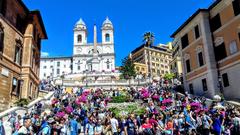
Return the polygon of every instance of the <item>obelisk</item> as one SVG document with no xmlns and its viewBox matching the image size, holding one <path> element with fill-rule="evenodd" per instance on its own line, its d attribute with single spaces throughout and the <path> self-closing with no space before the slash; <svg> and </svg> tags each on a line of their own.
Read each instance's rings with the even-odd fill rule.
<svg viewBox="0 0 240 135">
<path fill-rule="evenodd" d="M 97 55 L 97 28 L 95 24 L 94 25 L 94 47 L 93 56 L 96 57 Z"/>
<path fill-rule="evenodd" d="M 100 62 L 98 58 L 97 45 L 97 28 L 95 24 L 94 27 L 94 44 L 93 51 L 92 66 L 92 70 L 97 71 L 99 71 L 99 66 Z"/>
</svg>

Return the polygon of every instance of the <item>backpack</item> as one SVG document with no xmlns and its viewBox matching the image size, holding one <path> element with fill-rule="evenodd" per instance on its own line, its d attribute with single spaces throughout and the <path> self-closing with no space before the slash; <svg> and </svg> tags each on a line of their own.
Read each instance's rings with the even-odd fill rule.
<svg viewBox="0 0 240 135">
<path fill-rule="evenodd" d="M 45 135 L 50 135 L 51 133 L 51 129 L 49 125 L 45 125 L 45 126 L 40 128 L 39 133 L 38 131 L 37 135 L 42 135 L 43 131 L 44 128 L 48 127 L 48 129 L 49 129 L 47 134 Z"/>
</svg>

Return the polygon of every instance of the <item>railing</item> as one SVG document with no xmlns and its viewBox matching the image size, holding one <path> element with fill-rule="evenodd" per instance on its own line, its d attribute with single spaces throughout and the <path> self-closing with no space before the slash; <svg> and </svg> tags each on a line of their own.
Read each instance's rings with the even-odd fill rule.
<svg viewBox="0 0 240 135">
<path fill-rule="evenodd" d="M 11 108 L 5 111 L 0 113 L 0 118 L 4 118 L 3 119 L 5 122 L 8 118 L 8 115 L 14 112 L 15 113 L 19 114 L 23 114 L 29 111 L 31 111 L 36 104 L 43 101 L 47 101 L 51 99 L 54 96 L 55 92 L 48 92 L 50 93 L 43 97 L 40 97 L 30 103 L 25 107 L 17 107 L 19 106 Z"/>
<path fill-rule="evenodd" d="M 66 79 L 62 79 L 64 80 L 56 80 L 55 83 L 56 81 L 55 85 L 72 86 L 70 87 L 75 86 L 86 86 L 95 87 L 102 86 L 104 87 L 105 86 L 107 87 L 112 86 L 110 87 L 115 86 L 143 86 L 149 83 L 147 80 L 141 80 L 143 79 L 138 80 L 134 79 L 124 80 L 88 80 L 82 81 Z"/>
</svg>

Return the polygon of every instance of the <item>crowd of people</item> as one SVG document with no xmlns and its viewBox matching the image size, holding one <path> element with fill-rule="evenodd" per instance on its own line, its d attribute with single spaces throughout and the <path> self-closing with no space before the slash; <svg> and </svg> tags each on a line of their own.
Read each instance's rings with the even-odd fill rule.
<svg viewBox="0 0 240 135">
<path fill-rule="evenodd" d="M 108 104 L 114 96 L 121 96 L 122 92 L 117 91 L 113 92 L 105 91 L 101 89 L 91 90 L 83 88 L 75 88 L 70 92 L 63 89 L 56 89 L 54 97 L 49 103 L 37 103 L 33 109 L 22 116 L 15 113 L 10 114 L 8 121 L 11 125 L 12 129 L 12 134 L 17 135 L 76 135 L 80 134 L 89 135 L 179 135 L 192 134 L 207 135 L 211 134 L 218 135 L 240 135 L 240 109 L 233 106 L 227 105 L 226 106 L 222 100 L 216 100 L 209 105 L 204 98 L 192 98 L 187 94 L 181 96 L 169 90 L 159 88 L 157 87 L 149 86 L 138 90 L 132 88 L 125 93 L 130 96 L 133 101 L 141 101 L 145 108 L 145 112 L 142 114 L 135 114 L 130 112 L 126 115 L 117 117 L 114 113 L 109 110 Z M 1 118 L 0 121 L 0 135 L 4 135 L 5 133 Z"/>
</svg>

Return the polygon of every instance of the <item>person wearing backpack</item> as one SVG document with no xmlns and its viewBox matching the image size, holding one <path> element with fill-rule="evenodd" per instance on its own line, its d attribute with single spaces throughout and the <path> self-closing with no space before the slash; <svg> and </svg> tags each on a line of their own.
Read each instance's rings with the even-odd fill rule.
<svg viewBox="0 0 240 135">
<path fill-rule="evenodd" d="M 93 117 L 90 117 L 89 121 L 86 126 L 86 128 L 85 135 L 94 135 L 95 125 L 93 121 Z"/>
<path fill-rule="evenodd" d="M 205 135 L 209 135 L 210 133 L 210 128 L 213 122 L 209 116 L 205 114 L 204 110 L 201 110 L 200 112 L 200 116 L 202 124 L 201 127 L 202 125 L 202 134 Z"/>
<path fill-rule="evenodd" d="M 71 119 L 70 122 L 69 121 L 71 135 L 78 135 L 78 131 L 79 127 L 78 126 L 78 122 L 76 121 L 76 117 L 74 116 L 70 116 Z"/>
<path fill-rule="evenodd" d="M 41 126 L 40 130 L 37 135 L 51 135 L 51 128 L 50 124 L 54 122 L 55 120 L 54 119 L 50 117 L 49 119 L 48 117 L 48 120 L 43 122 Z"/>
</svg>

